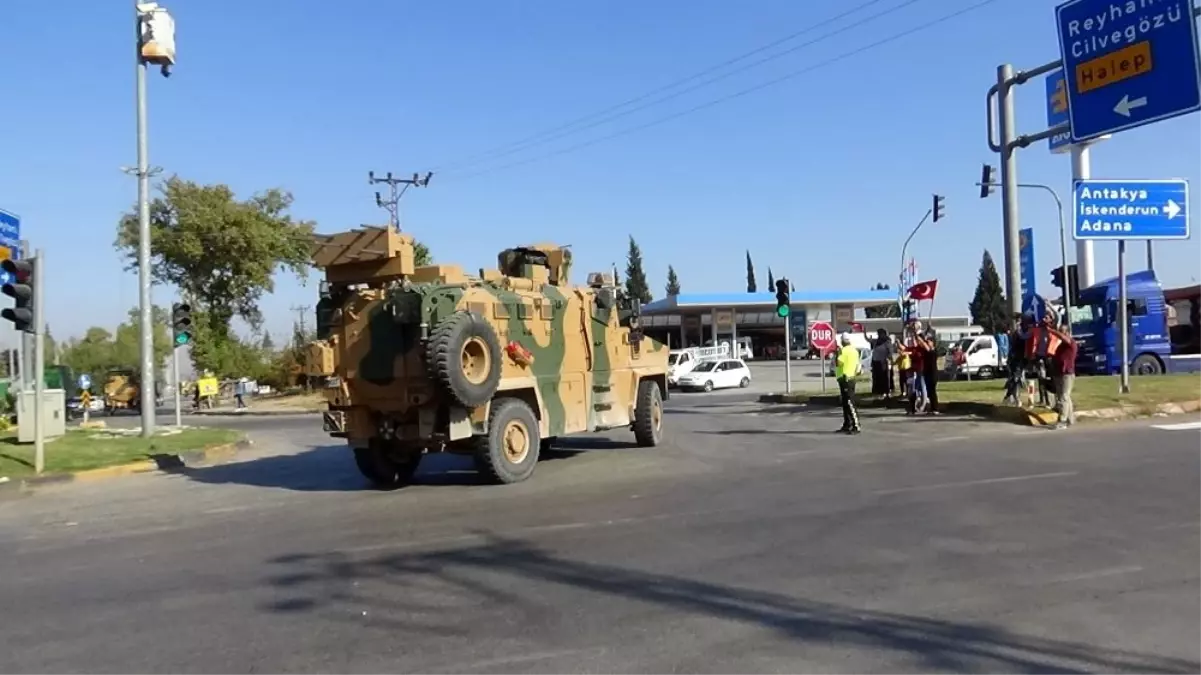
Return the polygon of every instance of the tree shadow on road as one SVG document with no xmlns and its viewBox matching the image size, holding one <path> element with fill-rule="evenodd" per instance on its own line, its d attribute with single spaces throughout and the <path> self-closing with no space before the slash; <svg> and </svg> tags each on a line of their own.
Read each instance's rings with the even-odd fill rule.
<svg viewBox="0 0 1201 675">
<path fill-rule="evenodd" d="M 885 611 L 864 610 L 768 592 L 564 558 L 521 539 L 478 533 L 479 544 L 417 553 L 394 553 L 359 560 L 341 553 L 287 555 L 268 562 L 276 568 L 268 582 L 280 596 L 263 609 L 278 613 L 327 612 L 333 615 L 367 615 L 384 627 L 423 633 L 463 633 L 461 615 L 465 610 L 488 615 L 492 632 L 522 626 L 528 635 L 530 618 L 547 623 L 555 608 L 538 604 L 537 597 L 549 603 L 555 586 L 656 606 L 676 615 L 704 616 L 755 625 L 791 642 L 817 642 L 849 649 L 891 653 L 920 672 L 1145 672 L 1196 673 L 1201 663 L 1019 634 L 988 624 L 955 622 Z M 477 642 L 495 636 L 471 634 Z"/>
</svg>

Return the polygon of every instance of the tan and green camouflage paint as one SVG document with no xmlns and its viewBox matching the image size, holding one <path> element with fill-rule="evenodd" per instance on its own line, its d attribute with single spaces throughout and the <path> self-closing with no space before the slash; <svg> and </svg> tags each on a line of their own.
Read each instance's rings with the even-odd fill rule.
<svg viewBox="0 0 1201 675">
<path fill-rule="evenodd" d="M 371 413 L 387 413 L 405 422 L 398 432 L 405 440 L 420 441 L 439 424 L 434 418 L 441 394 L 426 374 L 419 325 L 424 321 L 431 329 L 455 311 L 469 310 L 491 322 L 501 345 L 502 373 L 497 395 L 516 395 L 528 401 L 539 418 L 542 438 L 626 426 L 631 423 L 638 384 L 643 377 L 657 380 L 666 395 L 667 347 L 658 341 L 643 336 L 637 355 L 628 341 L 629 329 L 618 326 L 617 309 L 603 310 L 595 304 L 596 289 L 586 286 L 554 286 L 519 278 L 494 281 L 471 281 L 466 284 L 415 284 L 410 290 L 361 290 L 344 304 L 342 325 L 335 327 L 330 342 L 315 347 L 333 351 L 334 368 L 343 385 L 329 394 L 330 405 L 348 412 L 348 436 L 362 440 L 377 434 L 378 422 Z M 454 433 L 452 439 L 485 431 L 489 406 L 467 411 L 471 431 Z M 510 342 L 517 342 L 534 356 L 528 367 L 516 363 L 502 350 Z"/>
</svg>

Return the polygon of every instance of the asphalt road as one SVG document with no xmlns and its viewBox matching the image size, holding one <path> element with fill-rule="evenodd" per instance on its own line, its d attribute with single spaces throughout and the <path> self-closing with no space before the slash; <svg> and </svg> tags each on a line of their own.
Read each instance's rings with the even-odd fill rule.
<svg viewBox="0 0 1201 675">
<path fill-rule="evenodd" d="M 4 598 L 0 669 L 6 672 L 814 672 L 986 671 L 991 672 L 1198 672 L 1201 552 L 1198 429 L 1155 429 L 1149 421 L 1056 432 L 971 421 L 870 414 L 860 437 L 831 434 L 839 421 L 828 411 L 763 412 L 743 396 L 672 397 L 667 444 L 651 451 L 630 447 L 630 433 L 585 437 L 543 462 L 531 481 L 513 486 L 479 486 L 466 463 L 439 456 L 422 468 L 420 484 L 391 494 L 365 490 L 343 447 L 329 444 L 313 417 L 208 419 L 247 427 L 258 447 L 236 464 L 58 487 L 0 499 L 0 597 Z"/>
</svg>

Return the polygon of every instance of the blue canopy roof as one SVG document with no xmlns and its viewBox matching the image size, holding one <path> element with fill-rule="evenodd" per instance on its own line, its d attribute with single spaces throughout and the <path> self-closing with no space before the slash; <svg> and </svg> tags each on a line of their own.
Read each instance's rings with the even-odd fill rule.
<svg viewBox="0 0 1201 675">
<path fill-rule="evenodd" d="M 776 298 L 774 293 L 766 292 L 748 293 L 744 292 L 695 294 L 682 294 L 653 301 L 643 306 L 642 311 L 647 314 L 668 313 L 684 310 L 707 310 L 715 308 L 743 308 L 760 307 L 770 309 L 776 306 Z M 851 304 L 859 306 L 871 306 L 895 303 L 898 297 L 897 290 L 880 290 L 842 291 L 807 291 L 790 293 L 791 306 L 842 304 Z"/>
</svg>

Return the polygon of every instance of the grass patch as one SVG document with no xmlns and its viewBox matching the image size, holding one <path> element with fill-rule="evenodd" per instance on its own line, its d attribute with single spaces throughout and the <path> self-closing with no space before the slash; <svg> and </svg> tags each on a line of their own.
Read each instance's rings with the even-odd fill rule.
<svg viewBox="0 0 1201 675">
<path fill-rule="evenodd" d="M 1075 380 L 1072 397 L 1077 410 L 1087 410 L 1131 406 L 1148 409 L 1160 404 L 1201 400 L 1201 374 L 1175 374 L 1168 375 L 1130 376 L 1131 392 L 1123 396 L 1118 393 L 1120 376 L 1081 376 Z M 939 381 L 938 394 L 940 403 L 955 402 L 974 402 L 1000 405 L 1005 386 L 1005 379 Z M 785 396 L 788 403 L 803 403 L 815 398 L 837 400 L 837 388 L 826 392 L 798 392 Z M 858 390 L 860 405 L 869 406 L 870 383 L 866 389 L 860 386 Z"/>
<path fill-rule="evenodd" d="M 1164 403 L 1195 401 L 1201 399 L 1201 375 L 1194 374 L 1130 376 L 1130 394 L 1118 394 L 1120 381 L 1120 376 L 1080 376 L 1075 381 L 1072 394 L 1073 403 L 1078 410 L 1110 408 L 1124 406 L 1153 406 Z M 938 389 L 939 402 L 968 401 L 999 404 L 1004 393 L 1005 379 L 953 381 L 939 382 Z"/>
<path fill-rule="evenodd" d="M 147 459 L 155 454 L 173 454 L 237 441 L 242 435 L 233 429 L 196 428 L 145 439 L 133 433 L 116 435 L 110 430 L 84 430 L 72 429 L 64 436 L 48 441 L 45 446 L 45 474 L 64 473 L 129 463 Z M 15 433 L 7 432 L 0 436 L 0 476 L 20 477 L 34 474 L 34 444 L 18 444 Z"/>
</svg>

